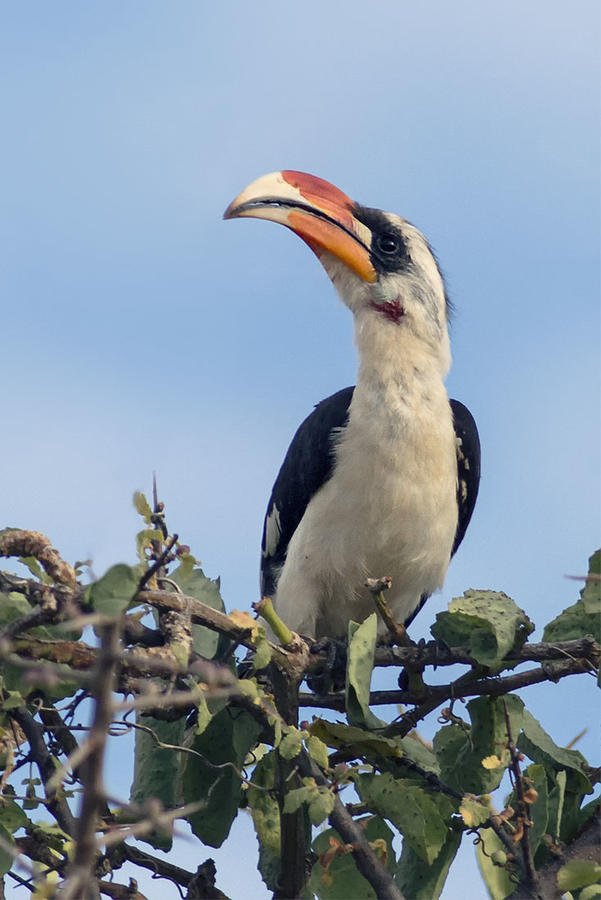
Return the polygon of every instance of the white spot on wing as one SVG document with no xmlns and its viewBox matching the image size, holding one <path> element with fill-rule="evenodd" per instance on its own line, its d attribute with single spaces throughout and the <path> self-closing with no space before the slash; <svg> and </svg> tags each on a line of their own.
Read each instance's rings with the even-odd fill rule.
<svg viewBox="0 0 601 900">
<path fill-rule="evenodd" d="M 263 555 L 266 559 L 273 555 L 277 548 L 281 534 L 280 519 L 279 511 L 276 504 L 274 504 L 266 519 L 265 526 L 265 545 Z"/>
<path fill-rule="evenodd" d="M 469 472 L 470 466 L 469 458 L 468 458 L 463 451 L 463 442 L 462 437 L 456 436 L 456 450 L 458 462 L 462 463 L 465 470 Z"/>
</svg>

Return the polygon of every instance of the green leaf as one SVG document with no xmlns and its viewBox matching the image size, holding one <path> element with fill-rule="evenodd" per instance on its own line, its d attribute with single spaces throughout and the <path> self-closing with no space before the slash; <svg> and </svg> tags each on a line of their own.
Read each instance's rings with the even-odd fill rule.
<svg viewBox="0 0 601 900">
<path fill-rule="evenodd" d="M 7 662 L 2 665 L 2 682 L 5 693 L 5 699 L 0 705 L 4 710 L 20 704 L 19 699 L 25 700 L 33 694 L 42 692 L 48 701 L 55 702 L 75 694 L 80 687 L 80 682 L 60 679 L 54 676 L 50 677 L 46 672 L 24 669 Z M 0 625 L 13 621 L 30 612 L 31 608 L 21 594 L 14 593 L 7 594 L 0 594 Z M 39 626 L 30 630 L 30 634 L 47 640 L 51 637 L 50 633 L 51 629 L 43 626 Z"/>
<path fill-rule="evenodd" d="M 423 859 L 416 853 L 408 842 L 404 840 L 402 852 L 395 881 L 405 897 L 414 900 L 438 900 L 442 891 L 451 865 L 459 848 L 461 840 L 461 833 L 449 830 L 445 841 L 434 861 L 429 865 L 425 865 Z"/>
<path fill-rule="evenodd" d="M 524 710 L 522 725 L 523 731 L 517 742 L 518 748 L 535 762 L 542 764 L 553 775 L 564 768 L 572 773 L 574 780 L 574 786 L 584 794 L 590 794 L 593 790 L 585 769 L 586 761 L 580 752 L 558 747 L 536 719 L 526 710 Z"/>
<path fill-rule="evenodd" d="M 144 493 L 137 491 L 133 493 L 133 503 L 136 510 L 144 519 L 147 524 L 151 525 L 152 510 Z"/>
<path fill-rule="evenodd" d="M 2 840 L 2 844 L 0 844 L 0 877 L 6 874 L 11 868 L 17 855 L 15 842 L 10 832 L 0 824 L 0 837 Z M 15 854 L 13 855 L 7 851 L 9 846 L 15 849 Z"/>
<path fill-rule="evenodd" d="M 440 766 L 441 780 L 462 794 L 471 793 L 477 795 L 490 792 L 499 786 L 505 770 L 502 765 L 494 769 L 485 768 L 481 763 L 485 758 L 497 755 L 508 739 L 505 715 L 505 702 L 508 710 L 512 736 L 514 740 L 519 733 L 524 709 L 523 701 L 519 697 L 510 694 L 503 698 L 480 697 L 468 702 L 467 708 L 471 721 L 471 728 L 467 731 L 458 724 L 447 725 L 440 729 L 434 738 L 433 745 Z"/>
<path fill-rule="evenodd" d="M 276 754 L 272 751 L 264 756 L 255 767 L 247 792 L 248 802 L 259 844 L 259 857 L 258 868 L 267 887 L 272 891 L 276 889 L 281 870 L 280 850 L 281 846 L 279 805 L 274 792 L 276 764 Z"/>
<path fill-rule="evenodd" d="M 306 783 L 301 787 L 290 790 L 286 793 L 283 810 L 287 814 L 293 814 L 305 803 L 311 802 L 317 793 L 318 787 L 314 779 L 304 779 Z"/>
<path fill-rule="evenodd" d="M 40 779 L 31 778 L 29 779 L 24 779 L 21 783 L 26 786 L 25 794 L 25 798 L 23 801 L 23 809 L 37 809 L 40 804 L 40 801 L 37 796 L 35 786 L 41 784 Z"/>
<path fill-rule="evenodd" d="M 325 743 L 320 740 L 315 734 L 310 734 L 305 740 L 306 747 L 308 752 L 311 757 L 323 770 L 327 770 L 329 766 L 328 749 Z"/>
<path fill-rule="evenodd" d="M 40 821 L 35 823 L 32 829 L 32 835 L 35 837 L 38 831 L 44 835 L 44 842 L 50 847 L 60 853 L 64 853 L 64 843 L 72 841 L 72 837 L 62 830 L 59 826 L 44 821 Z"/>
<path fill-rule="evenodd" d="M 32 608 L 22 593 L 16 592 L 0 593 L 0 627 L 32 612 Z M 81 636 L 81 632 L 67 632 L 63 624 L 39 626 L 28 630 L 28 634 L 45 639 L 56 639 L 63 640 L 67 639 L 76 640 Z M 31 693 L 31 690 L 25 692 Z"/>
<path fill-rule="evenodd" d="M 309 889 L 321 900 L 377 900 L 376 895 L 369 883 L 358 871 L 351 852 L 347 849 L 334 829 L 326 829 L 319 834 L 313 842 L 312 849 L 318 858 L 312 870 L 309 882 Z M 390 872 L 394 872 L 396 868 L 396 859 L 392 844 L 394 834 L 381 817 L 373 816 L 357 820 L 364 828 L 367 839 L 372 845 L 380 860 L 385 863 Z"/>
<path fill-rule="evenodd" d="M 197 704 L 198 712 L 195 727 L 195 733 L 198 735 L 202 734 L 211 720 L 213 713 L 209 708 L 204 692 L 201 692 Z"/>
<path fill-rule="evenodd" d="M 581 592 L 581 597 L 586 613 L 593 615 L 601 615 L 601 549 L 598 549 L 589 559 L 589 566 L 587 582 Z"/>
<path fill-rule="evenodd" d="M 202 800 L 206 802 L 206 807 L 188 818 L 194 834 L 203 842 L 213 847 L 219 847 L 227 837 L 241 801 L 242 785 L 239 774 L 248 752 L 256 743 L 261 727 L 246 711 L 235 711 L 226 707 L 214 716 L 202 734 L 193 736 L 190 746 L 199 756 L 186 754 L 183 763 L 182 787 L 184 803 Z"/>
<path fill-rule="evenodd" d="M 153 528 L 148 528 L 140 531 L 136 534 L 136 548 L 138 557 L 141 563 L 145 566 L 149 563 L 149 555 L 145 551 L 152 548 L 158 541 L 162 545 L 162 532 Z"/>
<path fill-rule="evenodd" d="M 0 825 L 12 834 L 21 828 L 27 827 L 29 820 L 21 807 L 13 800 L 3 797 L 0 800 Z"/>
<path fill-rule="evenodd" d="M 576 603 L 566 609 L 546 626 L 543 633 L 543 641 L 552 643 L 561 641 L 578 639 L 588 634 L 593 635 L 597 641 L 601 641 L 601 550 L 597 550 L 589 559 L 589 571 L 587 581 L 580 593 L 581 599 Z"/>
<path fill-rule="evenodd" d="M 127 608 L 138 591 L 140 572 L 139 567 L 132 567 L 125 564 L 117 564 L 112 567 L 97 581 L 90 586 L 87 592 L 88 600 L 95 612 L 112 617 L 121 615 Z"/>
<path fill-rule="evenodd" d="M 349 622 L 346 689 L 346 709 L 349 723 L 370 730 L 384 727 L 386 723 L 374 715 L 369 707 L 370 684 L 374 661 L 374 654 L 377 636 L 377 616 L 374 612 L 360 625 L 352 621 Z"/>
<path fill-rule="evenodd" d="M 369 810 L 390 820 L 399 830 L 418 856 L 429 865 L 436 859 L 448 836 L 448 823 L 454 810 L 452 803 L 446 795 L 428 791 L 414 781 L 407 779 L 396 779 L 390 773 L 358 775 L 355 779 L 356 788 L 361 799 L 367 806 Z"/>
<path fill-rule="evenodd" d="M 135 745 L 134 776 L 130 794 L 132 801 L 141 805 L 153 798 L 159 800 L 165 809 L 175 808 L 178 804 L 177 790 L 179 782 L 180 760 L 181 753 L 174 749 L 161 748 L 157 742 L 179 746 L 183 744 L 185 722 L 184 718 L 171 722 L 155 719 L 149 716 L 141 716 L 137 718 L 138 723 L 152 729 L 156 737 L 140 729 L 135 729 Z M 172 837 L 169 829 L 158 829 L 140 838 L 156 848 L 167 851 L 171 849 Z"/>
<path fill-rule="evenodd" d="M 18 592 L 12 592 L 8 593 L 0 593 L 0 626 L 8 624 L 22 617 L 31 613 L 32 608 L 24 596 L 24 595 Z M 48 633 L 42 628 L 37 628 L 30 633 L 36 633 L 41 637 L 47 637 Z"/>
<path fill-rule="evenodd" d="M 252 658 L 253 671 L 259 671 L 266 668 L 269 664 L 271 660 L 271 648 L 267 639 L 263 638 L 257 642 Z"/>
<path fill-rule="evenodd" d="M 434 637 L 450 646 L 466 646 L 470 648 L 471 655 L 480 663 L 490 668 L 500 668 L 502 659 L 511 651 L 520 648 L 534 628 L 527 616 L 515 603 L 512 599 L 502 592 L 467 590 L 462 597 L 455 598 L 451 601 L 448 611 L 438 614 L 431 630 Z"/>
<path fill-rule="evenodd" d="M 11 690 L 4 691 L 4 696 L 1 702 L 1 707 L 3 711 L 16 708 L 24 705 L 24 698 L 20 692 Z"/>
<path fill-rule="evenodd" d="M 374 758 L 389 757 L 400 758 L 404 755 L 398 739 L 392 739 L 367 731 L 356 726 L 351 726 L 341 723 L 336 723 L 320 718 L 314 720 L 309 726 L 309 732 L 317 737 L 327 745 L 336 749 L 344 749 L 359 757 Z"/>
<path fill-rule="evenodd" d="M 212 580 L 205 576 L 201 568 L 197 567 L 190 570 L 188 566 L 183 563 L 169 576 L 181 589 L 185 595 L 191 596 L 217 611 L 224 612 L 224 605 L 220 593 L 218 580 Z M 211 659 L 215 656 L 219 643 L 219 634 L 212 630 L 203 626 L 193 625 L 192 630 L 194 651 L 207 659 Z"/>
<path fill-rule="evenodd" d="M 334 807 L 335 801 L 335 795 L 333 790 L 326 786 L 319 785 L 316 793 L 309 802 L 308 807 L 309 819 L 314 826 L 318 826 L 328 818 Z"/>
<path fill-rule="evenodd" d="M 560 868 L 557 874 L 557 883 L 558 887 L 561 892 L 576 890 L 583 887 L 594 884 L 601 879 L 601 865 L 593 860 L 573 860 Z"/>
<path fill-rule="evenodd" d="M 440 772 L 440 767 L 434 751 L 421 740 L 416 732 L 410 732 L 407 736 L 395 739 L 402 751 L 402 755 L 413 762 L 425 771 L 435 773 L 437 776 Z"/>
<path fill-rule="evenodd" d="M 556 773 L 555 784 L 549 793 L 549 822 L 548 824 L 549 832 L 557 844 L 560 839 L 560 832 L 567 781 L 567 775 L 565 769 Z"/>
<path fill-rule="evenodd" d="M 284 813 L 291 814 L 297 811 L 303 804 L 307 804 L 309 818 L 313 825 L 317 826 L 327 818 L 334 807 L 335 797 L 333 790 L 325 785 L 318 785 L 313 778 L 303 778 L 303 787 L 288 791 L 285 797 L 284 806 Z"/>
<path fill-rule="evenodd" d="M 38 560 L 34 557 L 20 557 L 19 562 L 26 567 L 33 576 L 40 581 L 47 582 L 49 579 L 47 575 L 42 568 Z"/>
<path fill-rule="evenodd" d="M 567 608 L 558 616 L 546 625 L 543 634 L 543 642 L 552 643 L 578 639 L 589 634 L 594 636 L 597 641 L 601 641 L 601 617 L 597 614 L 588 613 L 581 599 L 575 604 Z"/>
<path fill-rule="evenodd" d="M 579 893 L 578 900 L 596 900 L 601 897 L 601 884 L 594 885 L 590 885 L 583 888 Z"/>
<path fill-rule="evenodd" d="M 483 795 L 481 798 L 471 794 L 467 794 L 462 799 L 459 810 L 465 824 L 470 828 L 475 828 L 487 821 L 491 814 L 491 804 L 489 795 Z"/>
<path fill-rule="evenodd" d="M 278 751 L 283 758 L 289 760 L 299 755 L 302 748 L 302 734 L 297 728 L 290 726 L 282 738 L 278 746 Z"/>
<path fill-rule="evenodd" d="M 476 852 L 477 861 L 480 871 L 489 893 L 491 900 L 505 900 L 516 889 L 518 878 L 511 878 L 508 869 L 495 863 L 491 857 L 497 853 L 505 854 L 505 848 L 492 828 L 479 830 L 480 841 L 477 845 Z"/>
</svg>

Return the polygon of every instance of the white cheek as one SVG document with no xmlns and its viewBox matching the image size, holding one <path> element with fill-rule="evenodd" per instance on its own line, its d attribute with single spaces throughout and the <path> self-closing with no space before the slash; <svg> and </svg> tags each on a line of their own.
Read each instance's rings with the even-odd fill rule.
<svg viewBox="0 0 601 900">
<path fill-rule="evenodd" d="M 320 261 L 333 284 L 341 300 L 352 312 L 356 312 L 359 308 L 369 302 L 370 295 L 378 285 L 368 284 L 361 279 L 336 257 L 327 251 L 322 251 L 319 256 Z"/>
</svg>

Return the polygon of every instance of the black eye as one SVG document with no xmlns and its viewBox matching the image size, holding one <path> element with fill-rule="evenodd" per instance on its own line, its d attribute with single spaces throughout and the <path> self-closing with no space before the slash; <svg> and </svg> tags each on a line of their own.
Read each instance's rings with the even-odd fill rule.
<svg viewBox="0 0 601 900">
<path fill-rule="evenodd" d="M 388 233 L 379 235 L 377 239 L 377 249 L 384 254 L 391 255 L 395 254 L 399 251 L 400 243 L 399 239 L 394 234 Z"/>
</svg>

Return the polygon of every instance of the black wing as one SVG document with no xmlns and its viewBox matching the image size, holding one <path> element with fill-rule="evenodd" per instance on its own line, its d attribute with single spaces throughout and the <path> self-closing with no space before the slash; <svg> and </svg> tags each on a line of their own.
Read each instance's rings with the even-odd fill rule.
<svg viewBox="0 0 601 900">
<path fill-rule="evenodd" d="M 454 427 L 457 443 L 456 451 L 458 476 L 457 487 L 458 521 L 451 556 L 455 554 L 464 536 L 473 512 L 478 492 L 480 476 L 480 443 L 476 423 L 468 409 L 459 401 L 451 399 L 450 404 L 452 410 Z M 430 595 L 424 594 L 417 606 L 405 620 L 404 624 L 407 628 L 423 607 Z"/>
<path fill-rule="evenodd" d="M 480 443 L 476 424 L 469 410 L 460 402 L 452 399 L 450 403 L 453 413 L 454 425 L 457 441 L 457 457 L 458 479 L 457 487 L 458 523 L 452 553 L 454 555 L 464 536 L 472 515 L 478 492 L 480 476 Z"/>
<path fill-rule="evenodd" d="M 273 596 L 281 569 L 285 561 L 288 545 L 312 497 L 329 478 L 332 472 L 334 461 L 332 440 L 338 430 L 346 425 L 354 387 L 348 387 L 320 402 L 300 426 L 295 434 L 273 487 L 265 518 L 262 542 L 261 577 L 261 596 Z"/>
</svg>

